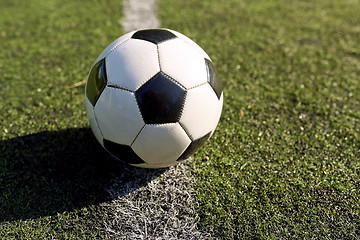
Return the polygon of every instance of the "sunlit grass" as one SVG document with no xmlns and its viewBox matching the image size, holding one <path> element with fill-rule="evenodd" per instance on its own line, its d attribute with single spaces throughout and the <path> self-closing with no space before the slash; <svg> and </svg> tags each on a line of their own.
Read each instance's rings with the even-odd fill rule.
<svg viewBox="0 0 360 240">
<path fill-rule="evenodd" d="M 195 157 L 194 167 L 196 172 L 197 184 L 196 191 L 200 203 L 201 225 L 216 237 L 229 239 L 258 238 L 329 238 L 336 239 L 345 238 L 354 239 L 359 237 L 359 179 L 360 157 L 360 78 L 360 47 L 358 43 L 360 20 L 357 16 L 360 9 L 359 1 L 248 1 L 174 1 L 161 0 L 159 13 L 163 26 L 185 33 L 201 45 L 209 54 L 217 68 L 224 85 L 224 106 L 222 118 L 212 139 Z"/>
</svg>

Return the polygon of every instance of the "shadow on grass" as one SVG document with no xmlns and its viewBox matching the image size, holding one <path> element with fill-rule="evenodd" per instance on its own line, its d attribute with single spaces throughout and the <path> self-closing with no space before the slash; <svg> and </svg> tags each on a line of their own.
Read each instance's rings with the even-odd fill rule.
<svg viewBox="0 0 360 240">
<path fill-rule="evenodd" d="M 164 173 L 166 169 L 142 169 L 127 165 L 111 157 L 100 145 L 93 136 L 90 129 L 82 128 L 78 129 L 74 128 L 60 131 L 46 131 L 0 142 L 0 221 L 35 218 L 72 210 L 110 200 L 115 197 L 127 194 L 145 185 L 153 179 Z"/>
</svg>

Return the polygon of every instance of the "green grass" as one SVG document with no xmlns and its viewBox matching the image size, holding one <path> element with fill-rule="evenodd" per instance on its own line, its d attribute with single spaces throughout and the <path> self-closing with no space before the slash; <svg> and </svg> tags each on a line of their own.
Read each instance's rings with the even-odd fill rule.
<svg viewBox="0 0 360 240">
<path fill-rule="evenodd" d="M 224 86 L 224 103 L 223 114 L 216 132 L 208 144 L 197 153 L 193 165 L 196 172 L 197 183 L 196 190 L 200 204 L 198 208 L 201 226 L 211 232 L 213 236 L 228 239 L 256 238 L 261 239 L 289 238 L 302 239 L 356 239 L 360 237 L 359 205 L 360 141 L 360 32 L 360 1 L 290 1 L 274 0 L 240 1 L 236 0 L 216 1 L 209 0 L 177 1 L 161 0 L 159 11 L 160 19 L 164 26 L 184 33 L 201 45 L 214 61 Z"/>
<path fill-rule="evenodd" d="M 68 90 L 64 87 L 85 79 L 94 59 L 108 43 L 121 34 L 120 20 L 121 16 L 121 8 L 119 0 L 101 4 L 96 1 L 79 2 L 67 1 L 14 1 L 1 0 L 1 15 L 0 19 L 2 48 L 0 65 L 2 74 L 0 90 L 2 112 L 1 117 L 1 135 L 4 140 L 17 136 L 47 130 L 66 129 L 64 128 L 87 126 L 87 121 L 84 117 L 83 96 L 83 88 Z"/>
<path fill-rule="evenodd" d="M 249 1 L 229 0 L 224 1 L 202 0 L 180 1 L 159 0 L 159 16 L 163 26 L 182 32 L 200 44 L 214 61 L 224 86 L 224 105 L 222 118 L 213 137 L 196 155 L 192 165 L 197 180 L 196 191 L 199 203 L 200 226 L 211 233 L 214 238 L 227 239 L 342 239 L 360 239 L 360 183 L 360 44 L 360 0 L 332 0 L 306 1 L 262 0 Z M 107 200 L 105 190 L 112 182 L 112 175 L 124 175 L 124 169 L 111 161 L 92 136 L 85 113 L 83 87 L 68 89 L 64 87 L 84 80 L 94 60 L 101 50 L 121 34 L 121 1 L 19 0 L 0 0 L 0 124 L 0 239 L 106 239 L 102 224 L 112 214 L 99 203 Z M 124 181 L 138 177 L 130 175 Z"/>
<path fill-rule="evenodd" d="M 121 2 L 116 0 L 103 2 L 95 1 L 66 1 L 58 0 L 14 1 L 0 0 L 0 40 L 2 49 L 0 55 L 0 239 L 82 239 L 107 238 L 100 231 L 102 218 L 106 218 L 106 212 L 100 212 L 98 203 L 103 197 L 106 184 L 109 184 L 110 173 L 117 170 L 108 163 L 101 163 L 95 160 L 100 158 L 105 159 L 104 153 L 94 140 L 88 126 L 84 105 L 84 87 L 69 89 L 64 87 L 73 84 L 86 78 L 88 71 L 96 57 L 104 47 L 121 34 Z"/>
</svg>

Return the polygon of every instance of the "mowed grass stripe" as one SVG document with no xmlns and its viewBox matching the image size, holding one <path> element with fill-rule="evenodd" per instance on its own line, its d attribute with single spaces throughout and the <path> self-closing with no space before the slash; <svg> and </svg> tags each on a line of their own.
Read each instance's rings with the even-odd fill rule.
<svg viewBox="0 0 360 240">
<path fill-rule="evenodd" d="M 197 0 L 176 2 L 167 0 L 159 0 L 159 18 L 169 27 L 184 33 L 200 44 L 211 57 L 223 81 L 224 91 L 224 108 L 221 122 L 209 143 L 196 154 L 193 166 L 197 181 L 195 191 L 200 202 L 198 209 L 201 225 L 216 237 L 227 239 L 259 238 L 264 239 L 284 238 L 347 239 L 359 239 L 359 222 L 360 116 L 359 43 L 359 1 L 284 1 L 280 0 L 262 1 L 203 1 Z"/>
</svg>

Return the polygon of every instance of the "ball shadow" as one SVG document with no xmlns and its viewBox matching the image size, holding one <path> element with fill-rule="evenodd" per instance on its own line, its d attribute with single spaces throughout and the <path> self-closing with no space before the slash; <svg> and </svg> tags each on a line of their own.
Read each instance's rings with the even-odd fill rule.
<svg viewBox="0 0 360 240">
<path fill-rule="evenodd" d="M 112 157 L 103 149 L 93 136 L 91 130 L 86 128 L 74 128 L 60 131 L 46 131 L 8 140 L 0 141 L 0 221 L 35 218 L 42 216 L 53 215 L 60 212 L 68 211 L 110 200 L 118 196 L 127 194 L 143 186 L 166 171 L 166 169 L 143 169 L 127 165 Z"/>
</svg>

